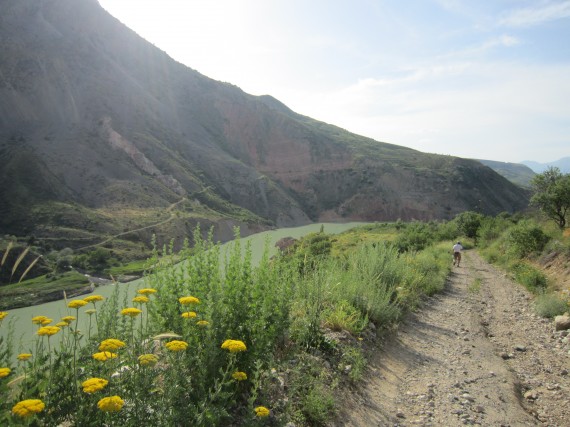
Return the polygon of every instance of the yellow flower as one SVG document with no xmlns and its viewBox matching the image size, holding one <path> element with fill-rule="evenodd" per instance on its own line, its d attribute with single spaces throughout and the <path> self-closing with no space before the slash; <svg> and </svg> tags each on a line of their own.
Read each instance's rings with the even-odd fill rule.
<svg viewBox="0 0 570 427">
<path fill-rule="evenodd" d="M 179 351 L 183 351 L 187 349 L 188 345 L 186 342 L 177 340 L 173 340 L 165 344 L 165 346 L 168 350 L 176 352 Z"/>
<path fill-rule="evenodd" d="M 179 298 L 179 302 L 183 305 L 195 304 L 199 304 L 200 302 L 198 298 L 191 296 L 185 296 L 187 297 L 183 297 Z"/>
<path fill-rule="evenodd" d="M 224 341 L 224 342 L 221 346 L 222 349 L 225 349 L 233 353 L 239 352 L 246 351 L 246 346 L 244 342 L 239 340 L 230 340 L 232 339 Z"/>
<path fill-rule="evenodd" d="M 7 368 L 0 368 L 0 378 L 2 378 L 6 377 L 11 373 L 11 369 L 6 367 Z"/>
<path fill-rule="evenodd" d="M 136 303 L 147 303 L 149 302 L 149 298 L 143 295 L 141 295 L 133 298 L 133 302 Z"/>
<path fill-rule="evenodd" d="M 50 324 L 53 320 L 49 318 L 45 317 L 47 318 L 44 319 L 40 322 L 42 326 L 46 326 Z"/>
<path fill-rule="evenodd" d="M 17 356 L 17 359 L 21 361 L 25 361 L 31 358 L 32 356 L 32 354 L 28 353 L 22 353 Z"/>
<path fill-rule="evenodd" d="M 73 300 L 68 303 L 68 307 L 77 309 L 86 305 L 88 303 L 84 300 Z"/>
<path fill-rule="evenodd" d="M 209 322 L 205 320 L 201 320 L 195 323 L 199 326 L 200 326 L 204 327 L 209 325 Z"/>
<path fill-rule="evenodd" d="M 32 318 L 32 323 L 35 324 L 41 324 L 44 320 L 49 319 L 45 316 L 36 316 Z"/>
<path fill-rule="evenodd" d="M 243 381 L 247 379 L 247 375 L 245 372 L 237 371 L 232 374 L 232 376 L 233 378 L 238 381 Z"/>
<path fill-rule="evenodd" d="M 143 354 L 138 357 L 139 364 L 142 366 L 154 366 L 158 361 L 158 359 L 156 355 L 152 354 Z"/>
<path fill-rule="evenodd" d="M 66 316 L 62 318 L 61 317 L 61 322 L 62 321 L 68 324 L 76 320 L 76 317 L 74 316 Z"/>
<path fill-rule="evenodd" d="M 184 318 L 188 318 L 187 319 L 191 318 L 195 318 L 197 316 L 196 312 L 191 311 L 189 312 L 185 312 L 180 315 Z"/>
<path fill-rule="evenodd" d="M 25 418 L 37 413 L 41 412 L 45 408 L 45 404 L 41 400 L 37 399 L 29 399 L 18 402 L 12 409 L 12 413 L 22 418 Z"/>
<path fill-rule="evenodd" d="M 144 295 L 153 294 L 157 292 L 157 290 L 152 288 L 144 288 L 137 291 L 139 294 Z"/>
<path fill-rule="evenodd" d="M 121 310 L 121 314 L 126 316 L 135 317 L 143 312 L 141 310 L 137 308 L 125 308 Z"/>
<path fill-rule="evenodd" d="M 69 326 L 69 324 L 65 322 L 61 321 L 63 322 L 59 322 L 54 325 L 57 327 L 63 328 Z"/>
<path fill-rule="evenodd" d="M 267 408 L 263 406 L 259 406 L 255 408 L 255 412 L 257 417 L 266 417 L 270 415 L 270 410 Z"/>
<path fill-rule="evenodd" d="M 93 303 L 94 304 L 96 302 L 101 301 L 105 298 L 103 296 L 99 295 L 92 295 L 85 297 L 83 300 L 89 303 Z"/>
<path fill-rule="evenodd" d="M 8 312 L 2 311 L 0 311 L 0 320 L 4 319 L 8 314 Z"/>
<path fill-rule="evenodd" d="M 100 378 L 90 378 L 82 383 L 83 391 L 86 393 L 93 393 L 101 390 L 107 386 L 108 382 L 108 381 L 104 379 Z"/>
<path fill-rule="evenodd" d="M 44 326 L 40 328 L 39 328 L 37 332 L 37 335 L 42 336 L 50 336 L 54 335 L 60 331 L 60 328 L 56 326 Z"/>
<path fill-rule="evenodd" d="M 117 354 L 111 352 L 105 351 L 101 352 L 95 353 L 92 355 L 93 359 L 100 361 L 105 361 L 109 359 L 112 359 L 117 357 Z"/>
<path fill-rule="evenodd" d="M 124 404 L 124 401 L 118 396 L 113 396 L 109 397 L 106 397 L 98 401 L 98 407 L 101 411 L 108 412 L 116 412 L 120 411 Z"/>
<path fill-rule="evenodd" d="M 112 339 L 107 339 L 101 342 L 99 346 L 99 350 L 104 352 L 115 351 L 127 345 L 123 342 L 117 339 L 114 339 L 110 338 Z"/>
<path fill-rule="evenodd" d="M 95 309 L 88 309 L 84 311 L 86 312 L 85 313 L 89 315 L 91 315 L 97 312 L 96 311 Z"/>
</svg>

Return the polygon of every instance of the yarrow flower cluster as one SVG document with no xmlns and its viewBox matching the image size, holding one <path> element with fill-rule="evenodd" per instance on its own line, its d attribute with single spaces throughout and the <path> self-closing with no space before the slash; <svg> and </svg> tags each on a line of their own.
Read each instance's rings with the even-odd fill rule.
<svg viewBox="0 0 570 427">
<path fill-rule="evenodd" d="M 123 341 L 116 339 L 110 338 L 112 339 L 107 339 L 101 342 L 101 343 L 98 348 L 100 351 L 105 352 L 112 352 L 124 347 L 126 345 Z"/>
<path fill-rule="evenodd" d="M 36 316 L 32 318 L 32 322 L 33 324 L 37 324 L 39 325 L 49 319 L 45 316 Z"/>
<path fill-rule="evenodd" d="M 66 316 L 61 318 L 61 321 L 67 323 L 67 324 L 71 323 L 71 322 L 76 320 L 76 317 L 74 316 Z"/>
<path fill-rule="evenodd" d="M 143 295 L 138 296 L 134 297 L 132 301 L 135 303 L 139 303 L 144 304 L 142 303 L 147 303 L 149 302 L 149 298 Z"/>
<path fill-rule="evenodd" d="M 270 410 L 267 408 L 263 406 L 259 406 L 255 408 L 255 410 L 256 416 L 262 418 L 262 417 L 266 417 L 270 415 Z"/>
<path fill-rule="evenodd" d="M 242 352 L 247 350 L 246 346 L 244 342 L 239 340 L 233 340 L 229 339 L 223 342 L 220 348 L 227 350 L 232 353 Z"/>
<path fill-rule="evenodd" d="M 180 304 L 185 305 L 195 304 L 199 304 L 200 302 L 198 298 L 191 296 L 188 296 L 184 297 L 180 297 L 179 300 Z"/>
<path fill-rule="evenodd" d="M 189 312 L 185 312 L 181 314 L 181 317 L 189 319 L 191 318 L 195 318 L 197 316 L 196 312 L 191 311 Z"/>
<path fill-rule="evenodd" d="M 105 300 L 104 299 L 104 297 L 100 295 L 92 295 L 85 297 L 83 300 L 89 303 L 93 303 L 94 304 L 96 302 Z"/>
<path fill-rule="evenodd" d="M 189 344 L 184 341 L 175 340 L 165 343 L 165 347 L 169 350 L 174 352 L 183 351 L 187 349 L 188 345 Z"/>
<path fill-rule="evenodd" d="M 12 409 L 12 413 L 22 418 L 26 418 L 33 415 L 38 413 L 44 410 L 45 404 L 39 399 L 27 399 L 17 403 Z"/>
<path fill-rule="evenodd" d="M 37 332 L 37 335 L 42 336 L 50 336 L 54 335 L 60 331 L 60 327 L 54 326 L 44 326 L 40 328 L 39 328 Z"/>
<path fill-rule="evenodd" d="M 95 353 L 92 355 L 93 359 L 100 361 L 104 361 L 118 357 L 117 356 L 117 354 L 107 351 L 103 351 L 101 352 Z"/>
<path fill-rule="evenodd" d="M 11 373 L 11 369 L 6 367 L 2 368 L 0 368 L 0 378 L 2 378 L 6 377 Z"/>
<path fill-rule="evenodd" d="M 136 292 L 142 295 L 144 295 L 153 294 L 157 292 L 157 290 L 152 288 L 142 288 L 144 289 L 140 289 Z"/>
<path fill-rule="evenodd" d="M 209 324 L 209 322 L 205 320 L 201 320 L 195 323 L 198 324 L 196 325 L 203 327 L 208 326 Z"/>
<path fill-rule="evenodd" d="M 8 314 L 8 312 L 2 311 L 0 311 L 0 320 L 4 319 Z"/>
<path fill-rule="evenodd" d="M 101 390 L 107 386 L 108 382 L 109 381 L 101 378 L 90 378 L 82 383 L 83 391 L 86 393 L 93 393 Z"/>
<path fill-rule="evenodd" d="M 118 396 L 111 396 L 100 399 L 98 403 L 98 407 L 101 411 L 106 412 L 117 412 L 121 410 L 125 402 Z"/>
<path fill-rule="evenodd" d="M 153 366 L 158 362 L 158 358 L 156 355 L 152 354 L 143 354 L 138 357 L 139 364 L 142 366 Z"/>
<path fill-rule="evenodd" d="M 32 354 L 28 353 L 22 353 L 17 356 L 17 359 L 21 361 L 25 361 L 31 358 L 32 356 Z"/>
<path fill-rule="evenodd" d="M 129 307 L 130 308 L 125 308 L 121 310 L 121 315 L 133 317 L 135 317 L 142 313 L 142 310 L 141 310 L 137 308 Z"/>
<path fill-rule="evenodd" d="M 78 309 L 88 304 L 87 301 L 83 300 L 73 300 L 68 303 L 68 307 Z"/>
<path fill-rule="evenodd" d="M 247 379 L 247 375 L 245 372 L 239 371 L 237 371 L 232 374 L 232 376 L 233 378 L 238 381 L 243 381 Z"/>
</svg>

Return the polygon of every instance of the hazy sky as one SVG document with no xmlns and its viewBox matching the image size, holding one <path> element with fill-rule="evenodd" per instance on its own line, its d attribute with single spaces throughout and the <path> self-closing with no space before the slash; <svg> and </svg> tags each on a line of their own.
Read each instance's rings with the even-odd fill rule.
<svg viewBox="0 0 570 427">
<path fill-rule="evenodd" d="M 271 94 L 297 112 L 378 140 L 406 146 L 427 152 L 513 162 L 528 160 L 548 162 L 570 155 L 570 0 L 98 0 L 110 13 L 175 59 L 211 78 L 231 83 L 254 95 Z"/>
</svg>

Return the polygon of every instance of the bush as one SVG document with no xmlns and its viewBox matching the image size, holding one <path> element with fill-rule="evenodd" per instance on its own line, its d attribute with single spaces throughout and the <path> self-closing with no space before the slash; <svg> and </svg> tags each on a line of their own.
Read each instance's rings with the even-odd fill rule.
<svg viewBox="0 0 570 427">
<path fill-rule="evenodd" d="M 399 252 L 414 251 L 420 251 L 435 241 L 435 235 L 434 231 L 429 224 L 418 222 L 412 222 L 403 229 L 396 239 L 395 244 L 399 251 Z"/>
<path fill-rule="evenodd" d="M 545 275 L 537 269 L 527 263 L 523 262 L 517 262 L 512 265 L 510 270 L 513 272 L 515 280 L 519 283 L 525 286 L 530 292 L 537 293 L 543 291 L 547 286 L 547 280 Z"/>
<path fill-rule="evenodd" d="M 509 229 L 506 234 L 506 241 L 508 245 L 508 251 L 516 257 L 523 258 L 531 254 L 541 252 L 550 238 L 543 232 L 541 228 L 534 224 L 527 221 L 522 221 Z"/>
<path fill-rule="evenodd" d="M 540 295 L 536 298 L 535 305 L 535 309 L 536 313 L 542 317 L 549 318 L 553 318 L 558 315 L 564 314 L 568 309 L 568 304 L 565 299 L 561 298 L 558 294 L 554 293 L 545 293 Z"/>
</svg>

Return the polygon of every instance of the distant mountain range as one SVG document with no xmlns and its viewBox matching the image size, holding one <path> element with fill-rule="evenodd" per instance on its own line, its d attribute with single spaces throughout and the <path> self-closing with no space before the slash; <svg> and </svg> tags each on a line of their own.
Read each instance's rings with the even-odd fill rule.
<svg viewBox="0 0 570 427">
<path fill-rule="evenodd" d="M 565 157 L 558 160 L 551 162 L 545 163 L 541 163 L 533 161 L 527 160 L 520 162 L 527 166 L 535 172 L 538 173 L 542 173 L 550 167 L 555 167 L 559 168 L 562 173 L 570 173 L 570 157 Z"/>
<path fill-rule="evenodd" d="M 41 238 L 56 247 L 82 248 L 116 236 L 107 246 L 118 252 L 132 250 L 155 234 L 161 243 L 174 236 L 179 243 L 199 223 L 205 228 L 215 224 L 216 238 L 229 239 L 236 224 L 246 233 L 273 227 L 300 225 L 315 221 L 373 221 L 450 219 L 466 209 L 488 214 L 525 209 L 529 193 L 475 160 L 428 154 L 356 135 L 331 125 L 298 114 L 271 96 L 252 97 L 231 84 L 217 82 L 177 62 L 109 15 L 95 0 L 0 0 L 0 233 Z"/>
</svg>

